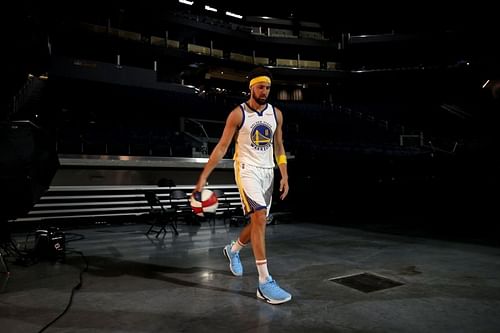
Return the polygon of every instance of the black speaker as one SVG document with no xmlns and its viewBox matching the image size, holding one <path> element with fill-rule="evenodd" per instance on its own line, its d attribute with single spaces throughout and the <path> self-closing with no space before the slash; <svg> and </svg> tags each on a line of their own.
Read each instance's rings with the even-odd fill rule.
<svg viewBox="0 0 500 333">
<path fill-rule="evenodd" d="M 28 213 L 48 188 L 59 166 L 59 162 L 56 150 L 55 141 L 46 131 L 29 121 L 20 120 L 0 123 L 0 201 L 2 209 L 0 211 L 0 222 L 16 218 Z"/>
<path fill-rule="evenodd" d="M 35 238 L 34 255 L 39 259 L 46 259 L 51 260 L 64 259 L 66 246 L 65 244 L 66 242 L 65 234 L 57 228 L 53 227 L 50 227 L 46 230 L 36 230 L 35 234 Z"/>
</svg>

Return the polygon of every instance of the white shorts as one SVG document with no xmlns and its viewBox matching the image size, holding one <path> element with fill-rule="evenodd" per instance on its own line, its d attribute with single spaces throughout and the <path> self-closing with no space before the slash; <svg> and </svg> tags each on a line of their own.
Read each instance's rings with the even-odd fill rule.
<svg viewBox="0 0 500 333">
<path fill-rule="evenodd" d="M 245 215 L 249 214 L 255 211 L 263 209 L 267 209 L 266 214 L 268 216 L 271 206 L 273 188 L 274 168 L 262 168 L 235 161 L 234 165 L 236 182 L 238 186 L 243 209 Z"/>
</svg>

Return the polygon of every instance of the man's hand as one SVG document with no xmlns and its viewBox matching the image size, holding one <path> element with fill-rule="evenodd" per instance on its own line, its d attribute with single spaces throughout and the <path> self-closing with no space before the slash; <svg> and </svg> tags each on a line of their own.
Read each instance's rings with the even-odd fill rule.
<svg viewBox="0 0 500 333">
<path fill-rule="evenodd" d="M 206 180 L 200 178 L 195 186 L 195 187 L 192 192 L 192 195 L 197 192 L 202 192 L 203 189 L 205 184 L 206 184 Z"/>
<path fill-rule="evenodd" d="M 280 187 L 279 189 L 281 193 L 280 198 L 282 200 L 284 200 L 287 195 L 289 190 L 288 179 L 283 179 L 283 177 L 280 181 Z"/>
</svg>

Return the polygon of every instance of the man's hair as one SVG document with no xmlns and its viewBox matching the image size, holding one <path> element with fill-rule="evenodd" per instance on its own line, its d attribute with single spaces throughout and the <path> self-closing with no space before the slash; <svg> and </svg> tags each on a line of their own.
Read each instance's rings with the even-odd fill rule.
<svg viewBox="0 0 500 333">
<path fill-rule="evenodd" d="M 247 80 L 249 84 L 252 79 L 253 79 L 260 76 L 266 76 L 270 78 L 272 81 L 272 75 L 270 71 L 266 68 L 261 66 L 254 68 L 247 76 Z"/>
</svg>

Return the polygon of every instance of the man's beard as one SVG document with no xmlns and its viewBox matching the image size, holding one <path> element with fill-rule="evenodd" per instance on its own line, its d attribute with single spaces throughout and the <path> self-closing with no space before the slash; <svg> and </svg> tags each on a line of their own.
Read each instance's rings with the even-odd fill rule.
<svg viewBox="0 0 500 333">
<path fill-rule="evenodd" d="M 267 103 L 267 97 L 264 98 L 260 98 L 253 96 L 254 101 L 258 104 L 261 105 L 263 105 Z"/>
</svg>

